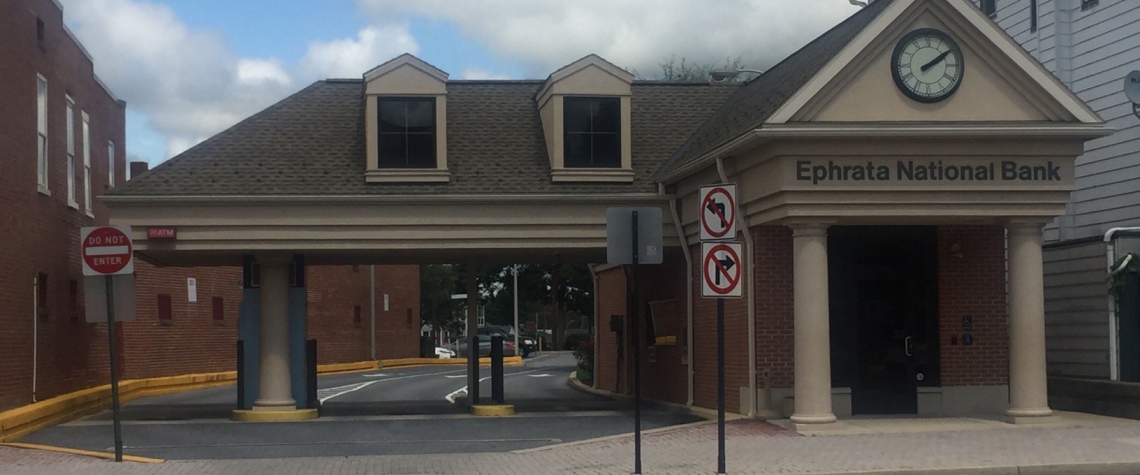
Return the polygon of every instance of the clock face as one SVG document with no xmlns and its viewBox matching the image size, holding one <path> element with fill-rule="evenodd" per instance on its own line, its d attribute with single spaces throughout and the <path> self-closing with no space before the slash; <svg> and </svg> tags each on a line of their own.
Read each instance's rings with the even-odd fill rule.
<svg viewBox="0 0 1140 475">
<path fill-rule="evenodd" d="M 921 29 L 912 32 L 903 37 L 897 45 L 892 60 L 892 73 L 897 86 L 911 99 L 925 103 L 933 103 L 942 101 L 953 95 L 961 84 L 965 67 L 962 51 L 954 39 L 942 31 L 931 29 Z"/>
</svg>

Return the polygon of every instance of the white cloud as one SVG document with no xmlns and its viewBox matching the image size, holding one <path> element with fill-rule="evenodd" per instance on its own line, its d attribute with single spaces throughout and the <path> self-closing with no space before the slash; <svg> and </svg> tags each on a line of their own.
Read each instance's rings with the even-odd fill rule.
<svg viewBox="0 0 1140 475">
<path fill-rule="evenodd" d="M 318 77 L 361 77 L 363 73 L 384 62 L 404 53 L 418 54 L 419 48 L 407 25 L 389 25 L 370 26 L 360 31 L 354 39 L 347 38 L 324 42 L 315 42 L 310 45 L 305 56 L 301 61 L 302 71 L 309 76 Z"/>
<path fill-rule="evenodd" d="M 246 84 L 255 85 L 266 82 L 274 82 L 286 85 L 292 83 L 291 79 L 284 69 L 279 61 L 275 59 L 266 60 L 262 59 L 240 59 L 237 64 L 237 73 L 239 82 Z"/>
<path fill-rule="evenodd" d="M 509 79 L 507 76 L 501 74 L 495 73 L 479 68 L 472 67 L 467 69 L 462 72 L 461 77 L 462 79 L 473 80 L 486 80 Z"/>
<path fill-rule="evenodd" d="M 702 62 L 722 62 L 727 58 L 741 56 L 747 66 L 767 68 L 853 13 L 856 9 L 845 0 L 654 0 L 579 0 L 575 1 L 531 0 L 482 0 L 477 2 L 446 0 L 355 0 L 378 18 L 398 16 L 415 16 L 450 22 L 466 35 L 481 42 L 497 55 L 525 62 L 535 76 L 543 77 L 554 70 L 590 53 L 596 53 L 620 66 L 636 69 L 649 78 L 660 72 L 659 64 L 672 55 Z"/>
</svg>

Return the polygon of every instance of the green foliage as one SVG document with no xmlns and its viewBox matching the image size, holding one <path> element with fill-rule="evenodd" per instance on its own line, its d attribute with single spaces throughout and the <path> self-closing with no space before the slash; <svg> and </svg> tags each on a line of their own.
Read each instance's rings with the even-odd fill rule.
<svg viewBox="0 0 1140 475">
<path fill-rule="evenodd" d="M 421 265 L 420 270 L 421 312 L 421 322 L 452 331 L 458 331 L 462 326 L 462 322 L 457 315 L 459 304 L 451 298 L 457 281 L 461 279 L 457 269 L 450 265 Z"/>
<path fill-rule="evenodd" d="M 563 348 L 565 350 L 577 350 L 582 344 L 590 341 L 592 335 L 586 334 L 572 334 L 565 337 Z"/>
<path fill-rule="evenodd" d="M 579 381 L 584 384 L 589 386 L 593 385 L 593 375 L 591 370 L 578 369 L 576 375 Z"/>
<path fill-rule="evenodd" d="M 594 345 L 589 342 L 584 342 L 577 347 L 573 353 L 577 361 L 577 365 L 580 371 L 584 370 L 592 373 L 594 366 Z"/>
<path fill-rule="evenodd" d="M 1140 255 L 1130 253 L 1117 260 L 1110 269 L 1109 275 L 1107 278 L 1107 283 L 1111 294 L 1119 298 L 1121 293 L 1125 291 L 1129 274 L 1135 275 L 1140 272 Z"/>
</svg>

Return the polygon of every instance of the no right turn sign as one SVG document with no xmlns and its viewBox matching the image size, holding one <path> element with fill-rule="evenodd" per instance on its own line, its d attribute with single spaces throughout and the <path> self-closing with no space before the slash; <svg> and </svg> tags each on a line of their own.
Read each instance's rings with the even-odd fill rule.
<svg viewBox="0 0 1140 475">
<path fill-rule="evenodd" d="M 743 259 L 743 246 L 738 243 L 702 243 L 702 296 L 706 298 L 740 298 L 744 295 L 742 291 Z"/>
</svg>

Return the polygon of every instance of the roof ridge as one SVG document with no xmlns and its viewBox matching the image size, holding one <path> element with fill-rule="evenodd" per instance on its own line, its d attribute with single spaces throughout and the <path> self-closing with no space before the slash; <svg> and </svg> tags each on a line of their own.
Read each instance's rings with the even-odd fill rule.
<svg viewBox="0 0 1140 475">
<path fill-rule="evenodd" d="M 698 159 L 703 154 L 735 139 L 739 132 L 731 134 L 726 138 L 721 138 L 710 144 L 703 144 L 696 153 L 692 151 L 696 142 L 728 116 L 734 106 L 739 106 L 742 99 L 764 94 L 765 105 L 774 106 L 761 120 L 761 124 L 776 109 L 790 99 L 791 93 L 784 97 L 779 97 L 780 90 L 754 91 L 771 83 L 774 88 L 794 84 L 793 94 L 800 89 L 813 77 L 818 73 L 823 64 L 830 62 L 851 40 L 846 38 L 841 47 L 830 53 L 818 68 L 814 68 L 806 77 L 796 78 L 794 73 L 813 69 L 811 64 L 796 64 L 806 59 L 819 59 L 806 54 L 822 47 L 829 41 L 834 41 L 844 33 L 845 29 L 860 22 L 865 21 L 852 36 L 856 36 L 867 28 L 873 20 L 881 14 L 893 0 L 878 0 L 856 12 L 775 64 L 763 74 L 747 82 L 727 99 L 724 104 L 706 120 L 662 166 L 652 177 L 656 180 L 684 162 L 695 160 L 691 154 L 696 154 Z M 742 117 L 741 120 L 731 122 L 747 122 L 749 117 Z M 795 79 L 801 79 L 797 85 Z M 749 111 L 742 111 L 739 116 Z M 774 103 L 767 99 L 775 99 Z M 800 70 L 794 69 L 798 65 Z"/>
</svg>

